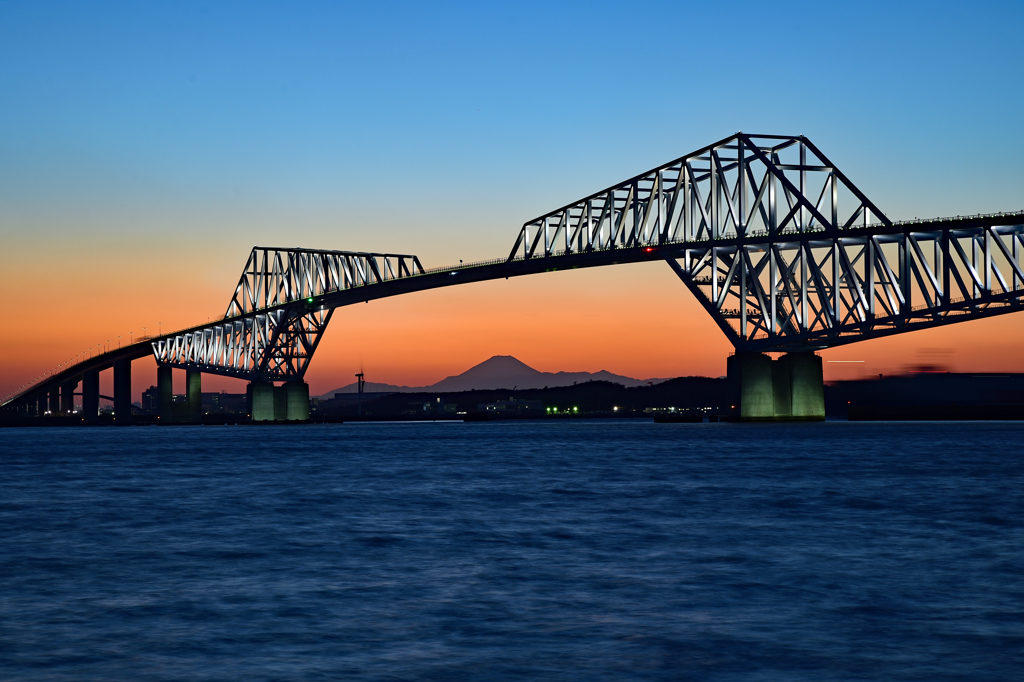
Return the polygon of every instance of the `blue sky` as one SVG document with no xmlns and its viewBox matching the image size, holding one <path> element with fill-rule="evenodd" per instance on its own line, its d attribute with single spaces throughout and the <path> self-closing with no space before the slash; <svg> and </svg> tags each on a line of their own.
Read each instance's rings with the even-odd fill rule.
<svg viewBox="0 0 1024 682">
<path fill-rule="evenodd" d="M 72 264 L 92 252 L 98 273 L 137 261 L 144 275 L 164 281 L 180 274 L 173 263 L 192 262 L 211 300 L 225 298 L 251 244 L 416 252 L 428 266 L 506 255 L 524 221 L 738 131 L 808 135 L 872 200 L 894 219 L 1024 209 L 1024 133 L 1022 129 L 1024 3 L 357 3 L 57 3 L 0 1 L 0 237 L 5 245 L 0 262 L 9 272 L 39 257 Z"/>
<path fill-rule="evenodd" d="M 1024 68 L 1019 46 L 1024 3 L 877 3 L 834 7 L 821 3 L 568 4 L 118 3 L 28 3 L 0 1 L 0 85 L 8 103 L 0 109 L 1 200 L 17 216 L 36 211 L 42 198 L 52 211 L 97 211 L 111 227 L 134 215 L 130 230 L 161 229 L 163 222 L 145 213 L 251 210 L 255 203 L 265 213 L 309 212 L 310 237 L 343 221 L 388 226 L 434 250 L 410 223 L 449 230 L 486 256 L 531 217 L 738 130 L 807 134 L 893 218 L 1021 208 L 1019 160 L 1024 144 L 1019 118 Z M 486 224 L 489 236 L 473 235 L 477 224 Z"/>
</svg>

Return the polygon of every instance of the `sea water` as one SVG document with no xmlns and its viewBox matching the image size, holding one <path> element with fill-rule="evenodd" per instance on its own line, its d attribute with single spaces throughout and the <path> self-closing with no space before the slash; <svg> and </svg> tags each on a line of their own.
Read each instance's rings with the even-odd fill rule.
<svg viewBox="0 0 1024 682">
<path fill-rule="evenodd" d="M 273 426 L 0 429 L 0 680 L 1024 680 L 1024 425 L 1011 423 L 654 424 L 646 421 L 551 421 Z"/>
</svg>

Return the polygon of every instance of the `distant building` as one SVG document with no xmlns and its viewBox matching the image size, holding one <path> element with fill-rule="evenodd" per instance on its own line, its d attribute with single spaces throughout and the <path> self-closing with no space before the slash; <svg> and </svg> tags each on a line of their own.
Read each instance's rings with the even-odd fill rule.
<svg viewBox="0 0 1024 682">
<path fill-rule="evenodd" d="M 202 410 L 204 414 L 248 414 L 247 394 L 235 394 L 224 392 L 217 393 L 213 392 L 202 392 L 201 399 Z"/>
<path fill-rule="evenodd" d="M 140 406 L 143 411 L 150 414 L 158 414 L 159 398 L 158 390 L 157 386 L 151 386 L 142 393 Z"/>
<path fill-rule="evenodd" d="M 438 397 L 435 402 L 425 402 L 422 409 L 424 413 L 444 415 L 456 414 L 457 410 L 457 405 L 455 404 L 445 403 L 443 398 Z"/>
<path fill-rule="evenodd" d="M 247 414 L 247 394 L 232 394 L 224 392 L 217 393 L 213 392 L 201 392 L 201 398 L 202 414 Z M 152 386 L 143 392 L 140 406 L 143 411 L 149 414 L 155 415 L 159 414 L 159 394 L 158 387 Z M 172 403 L 187 403 L 187 397 L 183 394 L 173 394 Z"/>
<path fill-rule="evenodd" d="M 545 413 L 545 409 L 542 401 L 538 400 L 522 400 L 511 398 L 508 400 L 491 403 L 479 404 L 477 408 L 479 412 L 482 412 L 492 416 L 505 417 L 513 418 L 519 416 L 534 416 Z"/>
<path fill-rule="evenodd" d="M 321 415 L 353 415 L 357 413 L 361 395 L 357 393 L 337 392 L 329 399 L 311 399 L 311 411 Z M 364 410 L 372 400 L 392 395 L 392 392 L 363 392 L 361 399 Z"/>
</svg>

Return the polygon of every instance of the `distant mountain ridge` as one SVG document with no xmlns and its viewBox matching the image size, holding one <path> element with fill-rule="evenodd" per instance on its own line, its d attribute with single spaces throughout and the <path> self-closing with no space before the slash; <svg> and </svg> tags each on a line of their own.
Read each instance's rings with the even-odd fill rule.
<svg viewBox="0 0 1024 682">
<path fill-rule="evenodd" d="M 418 387 L 399 386 L 367 381 L 364 385 L 364 392 L 455 392 L 472 390 L 525 389 L 566 386 L 595 380 L 608 381 L 630 387 L 663 382 L 665 378 L 655 378 L 641 380 L 616 374 L 603 370 L 596 372 L 542 372 L 529 366 L 512 356 L 494 356 L 459 375 L 450 376 L 430 386 Z M 336 393 L 354 393 L 358 391 L 356 382 L 323 394 L 322 399 L 329 399 Z"/>
</svg>

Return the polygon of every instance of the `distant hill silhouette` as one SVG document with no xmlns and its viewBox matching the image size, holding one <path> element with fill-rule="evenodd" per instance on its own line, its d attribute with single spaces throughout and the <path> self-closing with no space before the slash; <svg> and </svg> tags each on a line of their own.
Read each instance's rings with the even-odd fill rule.
<svg viewBox="0 0 1024 682">
<path fill-rule="evenodd" d="M 629 387 L 641 386 L 650 383 L 659 383 L 666 380 L 659 378 L 639 380 L 602 370 L 598 372 L 542 372 L 531 367 L 511 356 L 494 356 L 458 375 L 448 377 L 430 386 L 418 387 L 399 386 L 367 381 L 364 386 L 365 392 L 453 392 L 473 390 L 520 389 L 535 389 L 566 386 L 589 381 L 607 381 Z M 336 393 L 357 393 L 357 384 L 353 383 L 326 393 L 321 397 L 329 399 Z"/>
</svg>

